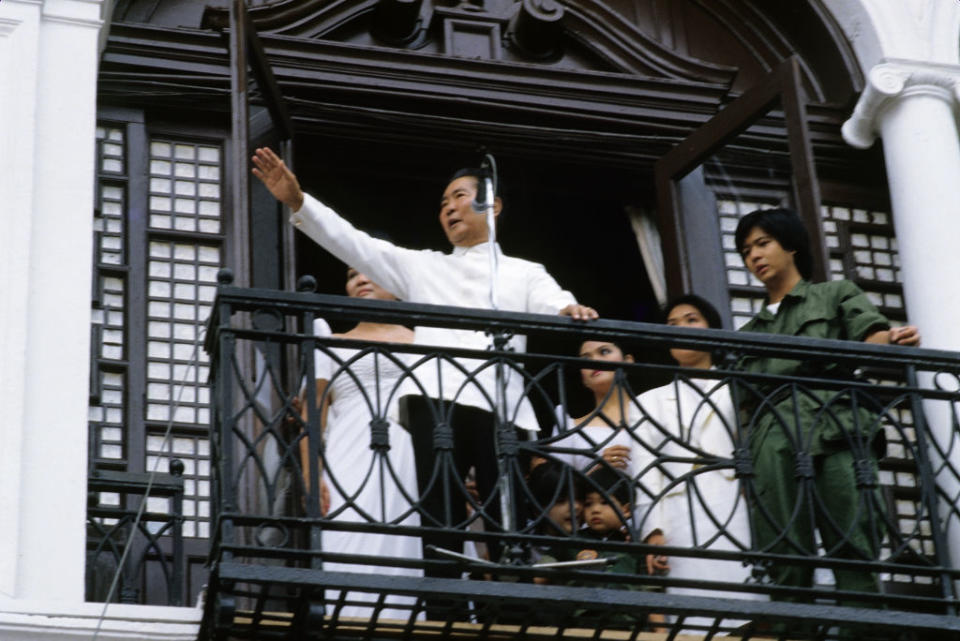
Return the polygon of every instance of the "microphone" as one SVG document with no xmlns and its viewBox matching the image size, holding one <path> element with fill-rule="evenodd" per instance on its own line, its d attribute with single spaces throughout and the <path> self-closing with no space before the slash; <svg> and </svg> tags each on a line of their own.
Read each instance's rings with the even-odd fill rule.
<svg viewBox="0 0 960 641">
<path fill-rule="evenodd" d="M 477 213 L 485 213 L 492 204 L 496 194 L 495 162 L 491 154 L 485 152 L 485 148 L 480 150 L 484 155 L 481 164 L 478 176 L 476 198 L 471 204 L 473 210 Z M 488 195 L 488 183 L 490 186 L 490 192 Z"/>
</svg>

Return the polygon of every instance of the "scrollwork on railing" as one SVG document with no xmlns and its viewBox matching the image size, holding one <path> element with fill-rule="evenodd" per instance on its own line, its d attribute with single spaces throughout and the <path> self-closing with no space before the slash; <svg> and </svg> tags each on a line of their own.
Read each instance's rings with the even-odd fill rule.
<svg viewBox="0 0 960 641">
<path fill-rule="evenodd" d="M 833 638 L 835 626 L 873 625 L 887 609 L 903 612 L 902 625 L 931 626 L 918 612 L 948 615 L 957 609 L 951 553 L 958 538 L 958 390 L 916 381 L 960 373 L 960 354 L 607 321 L 584 326 L 567 319 L 231 288 L 221 286 L 206 346 L 214 356 L 215 420 L 213 427 L 217 561 L 255 586 L 270 583 L 251 566 L 273 565 L 317 573 L 283 575 L 300 600 L 323 604 L 328 621 L 353 614 L 376 619 L 469 618 L 481 623 L 509 623 L 521 615 L 521 599 L 554 604 L 530 616 L 527 624 L 620 626 L 636 630 L 659 626 L 718 635 L 744 626 L 794 620 L 790 638 Z M 627 342 L 654 356 L 669 347 L 737 353 L 712 370 L 687 370 L 652 357 L 648 362 L 589 361 L 573 355 L 367 342 L 313 333 L 319 316 L 333 323 L 366 320 L 555 339 Z M 839 374 L 790 377 L 740 370 L 744 354 L 840 363 Z M 627 618 L 605 607 L 560 607 L 558 587 L 609 589 L 611 603 L 630 597 L 637 608 Z M 603 412 L 578 404 L 581 370 L 616 372 Z M 516 580 L 517 612 L 484 599 Z M 439 594 L 425 577 L 459 576 L 465 571 L 475 579 Z M 865 608 L 849 620 L 813 606 L 820 601 Z M 463 448 L 487 449 L 480 432 L 492 434 L 495 451 L 467 466 Z M 615 507 L 613 522 L 594 523 L 600 504 Z M 713 611 L 703 597 L 724 596 L 725 612 Z M 883 373 L 884 380 L 849 375 L 856 369 Z M 777 610 L 782 604 L 800 601 L 814 609 Z M 428 417 L 429 430 L 417 432 L 415 415 Z M 250 608 L 265 594 L 249 587 Z M 657 563 L 669 556 L 670 573 Z M 267 326 L 246 319 L 273 318 Z"/>
<path fill-rule="evenodd" d="M 182 535 L 183 463 L 176 458 L 170 463 L 171 473 L 154 475 L 107 471 L 95 471 L 88 480 L 89 502 L 87 514 L 86 600 L 179 606 L 185 605 L 185 560 Z M 164 511 L 141 510 L 140 501 L 162 501 L 167 505 Z M 101 496 L 111 496 L 115 501 L 108 503 L 101 502 Z"/>
</svg>

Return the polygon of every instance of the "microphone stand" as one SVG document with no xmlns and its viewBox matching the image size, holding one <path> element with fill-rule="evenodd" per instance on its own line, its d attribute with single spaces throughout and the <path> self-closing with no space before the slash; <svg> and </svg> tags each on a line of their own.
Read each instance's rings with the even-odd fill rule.
<svg viewBox="0 0 960 641">
<path fill-rule="evenodd" d="M 508 420 L 506 394 L 506 377 L 502 360 L 498 359 L 495 368 L 495 452 L 498 464 L 498 488 L 500 493 L 501 523 L 504 530 L 508 532 L 516 531 L 515 493 L 506 459 L 508 455 L 515 457 L 518 449 L 516 432 Z M 488 230 L 489 274 L 489 298 L 491 309 L 498 312 L 499 306 L 497 287 L 498 275 L 498 263 L 495 206 L 497 179 L 496 162 L 492 154 L 484 152 L 481 170 L 484 187 L 485 200 L 477 209 L 485 213 Z M 513 545 L 504 551 L 503 563 L 509 565 L 523 562 L 524 551 L 520 545 Z M 506 351 L 511 337 L 507 331 L 493 330 L 492 335 L 494 351 Z"/>
<path fill-rule="evenodd" d="M 495 365 L 495 391 L 494 408 L 495 424 L 494 445 L 498 468 L 498 489 L 500 493 L 501 525 L 504 531 L 514 533 L 517 529 L 514 506 L 515 502 L 514 490 L 506 460 L 507 455 L 517 456 L 517 434 L 508 421 L 506 402 L 506 380 L 503 361 L 499 359 Z M 479 215 L 485 215 L 488 229 L 489 277 L 489 302 L 492 310 L 499 311 L 497 285 L 499 264 L 496 243 L 496 217 L 495 204 L 497 180 L 496 162 L 493 156 L 481 148 L 484 155 L 478 180 L 483 184 L 483 202 L 479 202 L 480 188 L 478 183 L 478 199 L 473 202 L 473 209 Z M 525 551 L 522 545 L 514 544 L 504 550 L 500 563 L 483 562 L 445 548 L 430 546 L 432 550 L 449 558 L 487 566 L 507 566 L 524 564 Z M 499 329 L 490 331 L 493 340 L 492 349 L 499 352 L 507 350 L 510 337 L 510 333 Z"/>
<path fill-rule="evenodd" d="M 496 250 L 496 220 L 495 216 L 496 162 L 492 155 L 486 153 L 481 168 L 483 175 L 485 198 L 486 202 L 482 203 L 488 229 L 488 249 L 490 269 L 489 284 L 489 297 L 491 309 L 495 311 L 499 310 L 497 291 L 498 258 Z"/>
</svg>

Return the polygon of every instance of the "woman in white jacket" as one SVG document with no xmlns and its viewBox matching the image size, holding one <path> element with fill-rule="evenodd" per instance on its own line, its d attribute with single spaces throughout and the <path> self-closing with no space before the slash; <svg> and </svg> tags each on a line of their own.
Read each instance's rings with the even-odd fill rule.
<svg viewBox="0 0 960 641">
<path fill-rule="evenodd" d="M 747 505 L 733 467 L 734 448 L 739 441 L 737 416 L 728 387 L 722 379 L 702 377 L 678 372 L 671 383 L 645 392 L 637 398 L 644 417 L 635 434 L 645 450 L 632 456 L 644 460 L 636 483 L 650 497 L 635 515 L 640 529 L 661 528 L 667 546 L 690 549 L 733 551 L 750 550 L 751 538 Z M 707 580 L 741 584 L 748 582 L 750 570 L 740 561 L 674 555 L 671 560 L 671 578 Z M 698 296 L 689 295 L 673 300 L 666 309 L 667 324 L 680 327 L 721 328 L 720 316 L 711 304 Z M 714 366 L 711 352 L 676 348 L 670 350 L 672 358 L 683 368 L 707 370 Z M 748 592 L 737 593 L 681 587 L 669 587 L 670 593 L 752 599 L 759 597 Z M 686 625 L 711 622 L 687 618 Z"/>
</svg>

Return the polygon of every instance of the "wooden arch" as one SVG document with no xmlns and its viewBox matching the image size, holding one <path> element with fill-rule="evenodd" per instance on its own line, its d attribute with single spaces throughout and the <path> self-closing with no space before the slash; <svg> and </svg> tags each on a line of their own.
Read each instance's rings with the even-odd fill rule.
<svg viewBox="0 0 960 641">
<path fill-rule="evenodd" d="M 735 91 L 744 91 L 790 56 L 797 55 L 804 86 L 813 102 L 846 103 L 862 88 L 862 75 L 853 50 L 836 21 L 821 0 L 775 3 L 752 0 L 459 0 L 382 0 L 268 0 L 252 3 L 251 16 L 259 32 L 303 39 L 415 50 L 442 55 L 452 55 L 449 22 L 458 23 L 474 36 L 483 31 L 483 25 L 497 25 L 490 36 L 504 41 L 499 56 L 503 61 L 530 63 L 733 86 Z"/>
</svg>

